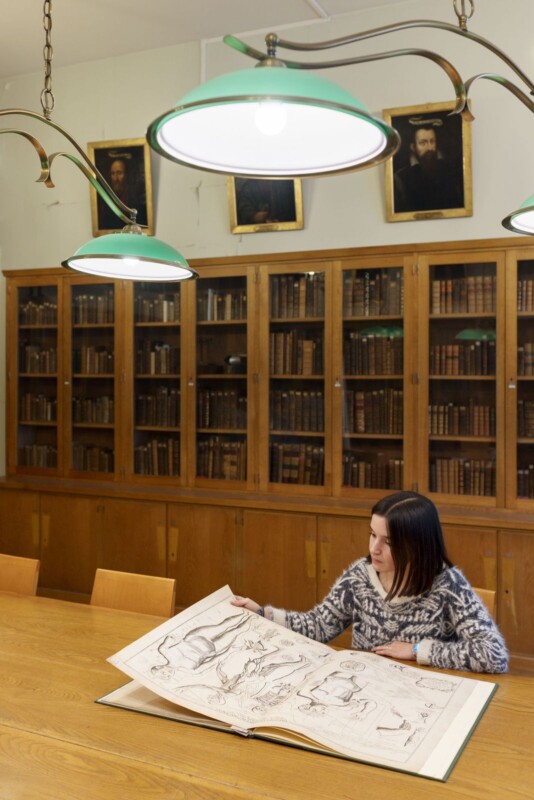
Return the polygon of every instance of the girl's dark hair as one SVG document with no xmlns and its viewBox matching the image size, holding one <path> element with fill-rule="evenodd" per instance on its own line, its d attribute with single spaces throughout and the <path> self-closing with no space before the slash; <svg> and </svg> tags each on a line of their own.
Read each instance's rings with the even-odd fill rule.
<svg viewBox="0 0 534 800">
<path fill-rule="evenodd" d="M 389 535 L 390 547 L 395 569 L 393 583 L 387 596 L 388 600 L 397 595 L 418 595 L 430 589 L 436 576 L 442 572 L 444 566 L 453 566 L 447 555 L 438 513 L 434 503 L 426 497 L 415 492 L 401 491 L 385 497 L 378 501 L 372 509 L 372 514 L 385 518 Z"/>
</svg>

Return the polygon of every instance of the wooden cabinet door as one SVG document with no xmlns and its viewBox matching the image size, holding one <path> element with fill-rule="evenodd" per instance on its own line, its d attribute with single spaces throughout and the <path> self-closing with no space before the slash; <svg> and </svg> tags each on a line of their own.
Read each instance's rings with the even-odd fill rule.
<svg viewBox="0 0 534 800">
<path fill-rule="evenodd" d="M 99 566 L 108 569 L 151 575 L 166 576 L 166 507 L 164 503 L 148 502 L 103 498 L 98 503 Z"/>
<path fill-rule="evenodd" d="M 246 594 L 262 604 L 271 603 L 276 606 L 301 610 L 307 610 L 313 606 L 316 596 L 316 517 L 312 515 L 245 510 L 243 514 L 243 521 L 238 578 L 235 590 L 240 594 Z"/>
<path fill-rule="evenodd" d="M 500 531 L 500 563 L 498 592 L 499 624 L 510 651 L 518 655 L 534 657 L 534 623 L 532 613 L 534 606 L 534 538 L 533 534 Z"/>
<path fill-rule="evenodd" d="M 0 492 L 0 552 L 11 555 L 34 558 L 39 558 L 39 495 L 35 493 L 25 492 L 14 490 L 5 490 Z"/>
<path fill-rule="evenodd" d="M 72 495 L 42 495 L 41 497 L 41 549 L 40 586 L 48 593 L 66 592 L 74 595 L 71 599 L 87 599 L 91 592 L 97 565 L 98 541 L 98 499 Z"/>
<path fill-rule="evenodd" d="M 321 601 L 325 597 L 336 580 L 350 564 L 357 559 L 368 555 L 369 549 L 369 519 L 360 519 L 322 516 L 318 520 L 319 556 L 318 592 L 316 600 Z M 332 644 L 346 648 L 351 648 L 352 632 L 350 628 L 333 640 Z"/>
<path fill-rule="evenodd" d="M 176 604 L 179 608 L 188 606 L 227 584 L 235 591 L 236 534 L 236 510 L 228 508 L 194 505 L 168 504 L 168 577 L 175 578 L 177 582 Z"/>
<path fill-rule="evenodd" d="M 451 525 L 443 525 L 444 538 L 449 557 L 455 566 L 459 567 L 470 582 L 475 587 L 493 590 L 497 589 L 497 532 L 491 529 L 473 528 Z"/>
</svg>

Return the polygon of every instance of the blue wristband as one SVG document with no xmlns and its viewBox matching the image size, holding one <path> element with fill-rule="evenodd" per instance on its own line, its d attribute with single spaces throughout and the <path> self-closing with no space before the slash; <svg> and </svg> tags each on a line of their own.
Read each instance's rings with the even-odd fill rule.
<svg viewBox="0 0 534 800">
<path fill-rule="evenodd" d="M 412 652 L 416 659 L 417 659 L 417 655 L 419 650 L 419 646 L 420 644 L 421 643 L 417 642 L 413 644 L 412 648 Z"/>
</svg>

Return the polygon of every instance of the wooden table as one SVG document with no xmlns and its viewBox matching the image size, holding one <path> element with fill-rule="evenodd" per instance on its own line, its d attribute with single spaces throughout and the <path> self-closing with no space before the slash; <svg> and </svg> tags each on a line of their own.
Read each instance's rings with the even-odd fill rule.
<svg viewBox="0 0 534 800">
<path fill-rule="evenodd" d="M 195 727 L 96 704 L 94 700 L 125 682 L 125 676 L 106 662 L 106 658 L 157 625 L 159 618 L 40 598 L 0 594 L 0 797 L 4 800 L 177 800 L 227 800 L 346 800 L 350 798 L 410 800 L 460 800 L 532 798 L 534 790 L 534 678 L 519 676 L 481 676 L 483 680 L 496 680 L 500 686 L 446 784 L 279 745 Z"/>
</svg>

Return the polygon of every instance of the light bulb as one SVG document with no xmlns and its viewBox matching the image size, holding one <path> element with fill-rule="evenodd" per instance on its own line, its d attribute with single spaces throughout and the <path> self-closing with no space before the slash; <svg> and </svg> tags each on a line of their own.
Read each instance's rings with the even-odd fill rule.
<svg viewBox="0 0 534 800">
<path fill-rule="evenodd" d="M 259 131 L 265 135 L 272 136 L 279 134 L 283 131 L 287 123 L 287 111 L 284 104 L 280 102 L 270 101 L 259 102 L 256 108 L 255 115 L 255 123 Z"/>
</svg>

